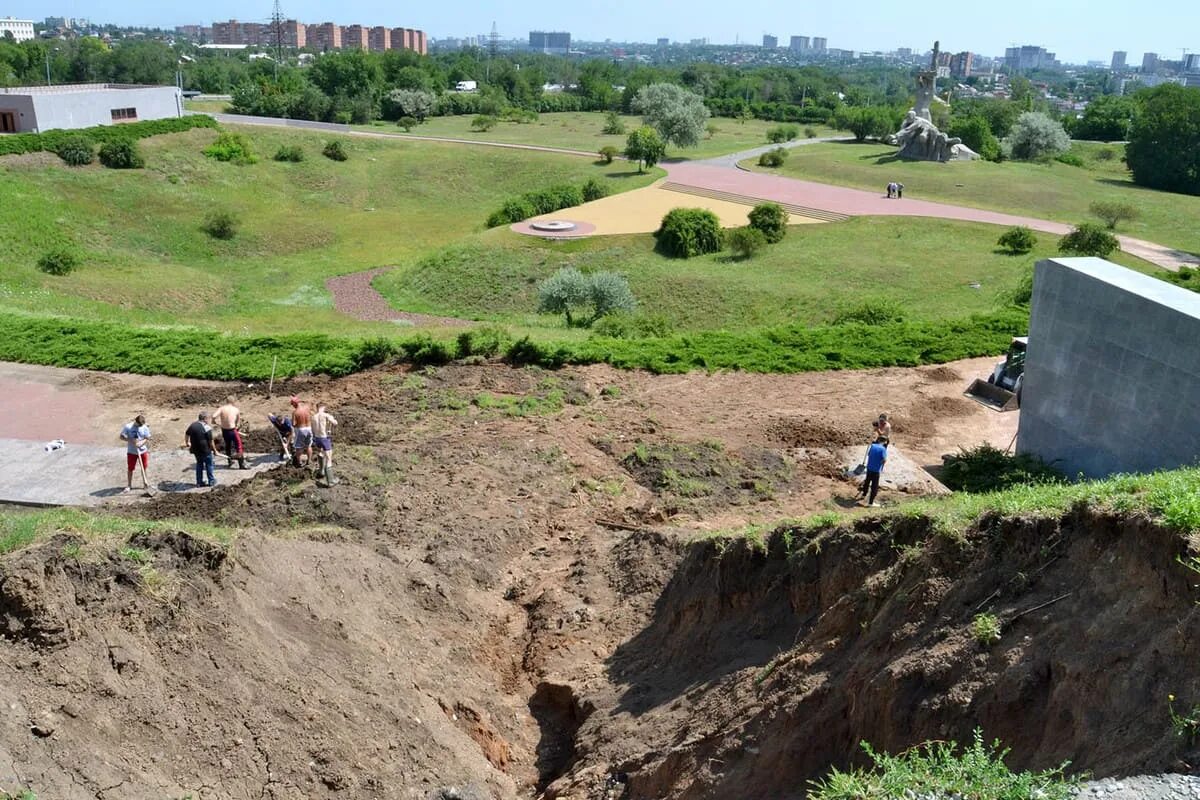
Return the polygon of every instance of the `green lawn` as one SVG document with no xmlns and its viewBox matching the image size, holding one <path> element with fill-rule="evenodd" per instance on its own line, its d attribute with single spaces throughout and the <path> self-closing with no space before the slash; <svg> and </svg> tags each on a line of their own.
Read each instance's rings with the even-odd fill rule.
<svg viewBox="0 0 1200 800">
<path fill-rule="evenodd" d="M 207 100 L 185 99 L 184 106 L 186 110 L 210 114 L 215 113 L 225 113 L 229 111 L 229 102 L 222 100 Z"/>
<path fill-rule="evenodd" d="M 534 145 L 582 150 L 592 152 L 610 144 L 623 151 L 627 135 L 604 135 L 605 114 L 601 112 L 565 112 L 540 114 L 536 123 L 499 122 L 490 132 L 471 131 L 473 116 L 433 117 L 410 131 L 413 136 L 430 136 Z M 767 144 L 766 131 L 780 123 L 757 120 L 741 121 L 729 118 L 713 118 L 718 130 L 711 138 L 705 138 L 694 148 L 669 148 L 668 158 L 699 159 L 732 153 Z M 371 126 L 355 126 L 360 129 L 404 134 L 403 130 L 391 123 L 379 121 Z M 805 127 L 813 127 L 818 136 L 838 135 L 827 127 L 798 125 L 802 136 Z M 642 124 L 639 117 L 623 116 L 627 131 L 631 131 Z"/>
<path fill-rule="evenodd" d="M 997 226 L 926 219 L 878 217 L 854 219 L 845 223 L 792 226 L 785 240 L 747 261 L 736 262 L 725 253 L 684 260 L 666 258 L 655 253 L 651 235 L 616 236 L 565 242 L 544 241 L 503 230 L 488 231 L 376 279 L 375 285 L 397 308 L 533 327 L 546 326 L 564 332 L 561 318 L 536 315 L 537 282 L 568 264 L 585 271 L 610 270 L 626 275 L 643 311 L 664 317 L 675 330 L 742 330 L 795 322 L 814 324 L 830 321 L 841 308 L 868 298 L 887 297 L 904 305 L 912 319 L 941 320 L 994 310 L 1015 287 L 1024 269 L 1040 258 L 1056 255 L 1056 237 L 1039 234 L 1039 247 L 1028 256 L 1014 257 L 995 253 Z M 1115 260 L 1148 272 L 1157 268 L 1121 253 Z"/>
<path fill-rule="evenodd" d="M 1087 207 L 1096 200 L 1116 200 L 1133 204 L 1142 212 L 1139 220 L 1121 225 L 1118 232 L 1200 254 L 1200 197 L 1163 192 L 1134 186 L 1121 159 L 1121 146 L 1095 143 L 1076 143 L 1073 150 L 1086 160 L 1084 169 L 1052 161 L 1048 164 L 972 162 L 932 163 L 894 160 L 895 148 L 877 143 L 827 143 L 794 149 L 782 169 L 774 170 L 743 162 L 756 171 L 771 172 L 802 179 L 880 191 L 891 179 L 904 183 L 906 197 L 954 203 L 1075 224 L 1091 219 Z M 1103 161 L 1096 156 L 1103 151 L 1112 151 L 1116 157 Z"/>
<path fill-rule="evenodd" d="M 68 168 L 52 156 L 0 158 L 0 246 L 5 268 L 0 275 L 0 309 L 163 326 L 189 325 L 241 332 L 266 333 L 308 330 L 357 333 L 395 331 L 389 324 L 362 325 L 333 312 L 324 284 L 326 277 L 384 265 L 413 262 L 425 253 L 482 230 L 486 216 L 507 196 L 558 182 L 581 183 L 589 177 L 604 177 L 615 192 L 647 185 L 662 172 L 639 176 L 624 162 L 604 167 L 579 157 L 429 143 L 344 137 L 350 160 L 338 164 L 319 154 L 329 136 L 311 132 L 253 127 L 243 129 L 261 160 L 246 167 L 218 162 L 200 154 L 217 133 L 208 129 L 150 138 L 140 143 L 148 164 L 145 170 L 115 171 L 100 167 Z M 43 275 L 34 264 L 47 247 L 70 243 L 83 254 L 83 267 L 65 278 Z M 242 231 L 229 243 L 212 239 L 199 228 L 212 209 L 230 209 L 242 222 Z M 284 143 L 301 145 L 308 158 L 299 164 L 273 162 L 271 155 Z"/>
</svg>

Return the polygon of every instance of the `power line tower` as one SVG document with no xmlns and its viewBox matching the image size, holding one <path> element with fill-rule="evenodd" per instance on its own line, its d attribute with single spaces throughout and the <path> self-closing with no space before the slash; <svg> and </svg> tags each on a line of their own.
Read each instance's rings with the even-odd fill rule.
<svg viewBox="0 0 1200 800">
<path fill-rule="evenodd" d="M 284 17 L 281 8 L 280 0 L 274 0 L 273 10 L 271 20 L 273 41 L 275 48 L 277 65 L 282 62 L 283 58 L 284 40 Z"/>
<path fill-rule="evenodd" d="M 497 56 L 499 47 L 500 36 L 495 22 L 494 21 L 488 37 L 488 49 L 490 58 L 494 58 Z"/>
</svg>

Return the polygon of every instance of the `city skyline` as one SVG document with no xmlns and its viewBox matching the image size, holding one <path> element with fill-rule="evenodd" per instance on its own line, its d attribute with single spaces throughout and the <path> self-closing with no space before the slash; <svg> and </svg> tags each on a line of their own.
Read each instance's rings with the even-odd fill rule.
<svg viewBox="0 0 1200 800">
<path fill-rule="evenodd" d="M 735 7 L 705 1 L 685 6 L 676 0 L 653 7 L 589 0 L 554 7 L 553 12 L 527 7 L 501 9 L 493 4 L 467 0 L 452 7 L 431 6 L 408 10 L 404 24 L 424 30 L 431 39 L 470 35 L 489 30 L 494 20 L 505 39 L 521 39 L 534 30 L 570 31 L 576 41 L 654 42 L 662 36 L 681 43 L 706 38 L 711 44 L 758 44 L 765 34 L 777 37 L 784 47 L 792 36 L 825 37 L 830 47 L 869 52 L 909 48 L 922 53 L 940 39 L 943 49 L 999 56 L 1012 45 L 1041 45 L 1067 63 L 1108 62 L 1115 50 L 1128 52 L 1130 65 L 1140 63 L 1143 52 L 1157 53 L 1161 58 L 1179 58 L 1183 50 L 1200 51 L 1200 32 L 1190 42 L 1188 34 L 1164 32 L 1163 20 L 1188 18 L 1190 7 L 1181 0 L 1153 0 L 1132 16 L 1113 0 L 1070 0 L 1057 4 L 1016 0 L 1003 7 L 966 7 L 933 23 L 914 18 L 903 5 L 869 1 L 848 15 L 842 6 L 791 11 L 764 0 L 746 0 Z M 92 0 L 10 0 L 0 8 L 0 15 L 39 21 L 48 16 L 82 17 L 120 25 L 171 28 L 181 25 L 236 19 L 248 22 L 267 22 L 272 9 L 269 0 L 261 0 L 261 8 L 230 0 L 215 0 L 204 6 L 204 19 L 197 19 L 195 6 L 172 0 L 127 0 L 118 7 Z M 381 0 L 347 0 L 334 6 L 315 0 L 286 0 L 283 11 L 287 17 L 349 25 L 365 19 L 386 25 L 398 11 Z"/>
</svg>

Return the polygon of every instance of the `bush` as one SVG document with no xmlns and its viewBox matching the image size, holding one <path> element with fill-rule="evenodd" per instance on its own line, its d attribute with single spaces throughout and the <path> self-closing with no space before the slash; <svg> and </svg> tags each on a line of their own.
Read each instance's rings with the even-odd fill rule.
<svg viewBox="0 0 1200 800">
<path fill-rule="evenodd" d="M 665 316 L 657 314 L 646 314 L 617 311 L 603 317 L 595 323 L 592 329 L 595 336 L 625 339 L 658 338 L 670 335 L 673 331 L 673 326 Z"/>
<path fill-rule="evenodd" d="M 998 617 L 990 613 L 981 613 L 974 616 L 971 627 L 973 638 L 981 645 L 988 647 L 1000 641 L 1002 632 L 1002 626 Z"/>
<path fill-rule="evenodd" d="M 506 350 L 512 343 L 512 337 L 506 329 L 494 326 L 484 326 L 474 329 L 465 331 L 457 337 L 456 346 L 456 358 L 463 359 L 473 356 L 481 356 L 485 358 L 493 358 Z"/>
<path fill-rule="evenodd" d="M 774 127 L 768 130 L 766 135 L 769 142 L 774 143 L 781 143 L 794 140 L 799 136 L 799 127 L 793 124 L 787 124 Z"/>
<path fill-rule="evenodd" d="M 1094 201 L 1089 207 L 1089 211 L 1104 222 L 1110 231 L 1115 229 L 1120 222 L 1136 220 L 1140 215 L 1139 211 L 1133 204 L 1115 201 Z"/>
<path fill-rule="evenodd" d="M 589 325 L 607 315 L 616 312 L 632 312 L 636 307 L 636 301 L 626 279 L 617 273 L 606 271 L 599 271 L 590 275 L 589 298 L 592 308 L 592 316 Z"/>
<path fill-rule="evenodd" d="M 1095 158 L 1100 161 L 1110 161 L 1116 159 L 1116 153 L 1114 149 L 1110 148 L 1102 148 L 1095 153 Z"/>
<path fill-rule="evenodd" d="M 750 226 L 745 226 L 729 231 L 726 235 L 726 242 L 734 257 L 740 260 L 751 258 L 758 252 L 767 245 L 767 240 L 762 231 Z"/>
<path fill-rule="evenodd" d="M 418 126 L 418 121 L 416 118 L 409 116 L 402 116 L 397 121 L 398 127 L 402 128 L 405 132 L 409 132 L 414 127 Z"/>
<path fill-rule="evenodd" d="M 626 135 L 626 128 L 624 123 L 618 114 L 613 111 L 611 111 L 606 114 L 602 133 L 608 135 Z"/>
<path fill-rule="evenodd" d="M 544 214 L 579 205 L 585 202 L 585 191 L 588 187 L 586 183 L 584 188 L 568 185 L 560 185 L 537 191 L 526 193 L 517 198 L 511 198 L 505 201 L 501 208 L 489 215 L 487 222 L 488 228 L 518 222 L 533 216 Z M 604 187 L 597 183 L 590 191 L 605 191 Z"/>
<path fill-rule="evenodd" d="M 95 157 L 94 146 L 90 140 L 82 136 L 72 136 L 64 139 L 57 147 L 56 153 L 68 166 L 84 166 L 92 163 Z"/>
<path fill-rule="evenodd" d="M 38 260 L 37 265 L 39 270 L 50 275 L 61 276 L 69 274 L 79 266 L 79 258 L 75 251 L 64 247 L 60 247 L 45 252 Z"/>
<path fill-rule="evenodd" d="M 1011 456 L 991 445 L 986 443 L 944 458 L 944 465 L 940 476 L 943 483 L 952 490 L 979 493 L 998 491 L 1021 485 L 1056 483 L 1065 483 L 1065 476 L 1059 471 L 1032 454 L 1025 453 Z"/>
<path fill-rule="evenodd" d="M 472 131 L 485 132 L 492 130 L 498 124 L 498 120 L 496 116 L 487 114 L 479 114 L 473 118 L 470 127 Z"/>
<path fill-rule="evenodd" d="M 223 132 L 218 135 L 216 140 L 202 151 L 205 156 L 221 161 L 242 165 L 254 164 L 258 158 L 252 153 L 249 143 L 241 133 Z"/>
<path fill-rule="evenodd" d="M 1177 272 L 1165 272 L 1161 277 L 1171 283 L 1195 292 L 1200 292 L 1200 268 L 1194 268 L 1186 266 L 1180 266 Z"/>
<path fill-rule="evenodd" d="M 809 139 L 817 138 L 818 133 L 816 129 L 810 126 L 809 127 L 805 127 L 804 132 L 805 137 Z"/>
<path fill-rule="evenodd" d="M 605 164 L 611 164 L 617 155 L 619 155 L 621 151 L 616 147 L 612 145 L 604 145 L 598 152 L 601 161 Z"/>
<path fill-rule="evenodd" d="M 1031 252 L 1037 244 L 1037 240 L 1032 230 L 1024 226 L 1015 226 L 1006 230 L 999 238 L 997 242 L 998 246 L 1013 255 L 1022 255 Z"/>
<path fill-rule="evenodd" d="M 578 324 L 590 325 L 605 315 L 618 311 L 631 312 L 636 304 L 626 278 L 611 272 L 597 272 L 587 276 L 573 267 L 565 267 L 543 281 L 538 288 L 539 301 L 538 310 L 542 313 L 563 313 L 568 327 Z M 572 314 L 590 308 L 590 314 L 582 321 L 577 321 Z"/>
<path fill-rule="evenodd" d="M 490 228 L 515 223 L 536 215 L 534 208 L 524 197 L 506 199 L 500 208 L 487 217 L 486 225 Z"/>
<path fill-rule="evenodd" d="M 965 145 L 977 153 L 984 159 L 990 161 L 999 161 L 1001 152 L 999 141 L 993 133 L 990 125 L 987 119 L 980 115 L 973 115 L 961 118 L 957 118 L 952 121 L 948 131 L 950 136 L 960 138 Z"/>
<path fill-rule="evenodd" d="M 832 321 L 832 325 L 860 324 L 870 326 L 880 326 L 903 322 L 907 315 L 905 307 L 897 301 L 889 298 L 868 298 L 855 304 L 843 307 L 835 316 Z"/>
<path fill-rule="evenodd" d="M 762 166 L 777 168 L 784 164 L 788 155 L 788 150 L 781 147 L 777 147 L 759 155 L 758 164 Z"/>
<path fill-rule="evenodd" d="M 1012 158 L 1020 160 L 1047 160 L 1070 149 L 1070 140 L 1062 125 L 1044 113 L 1038 112 L 1025 112 L 1015 121 L 1007 141 Z"/>
<path fill-rule="evenodd" d="M 1086 166 L 1084 161 L 1078 154 L 1067 152 L 1058 155 L 1054 157 L 1054 160 L 1060 163 L 1073 167 L 1082 168 Z"/>
<path fill-rule="evenodd" d="M 1098 225 L 1090 223 L 1082 223 L 1060 240 L 1059 249 L 1061 253 L 1071 255 L 1105 257 L 1118 248 L 1119 244 L 1118 240 L 1105 229 Z"/>
<path fill-rule="evenodd" d="M 8 134 L 0 137 L 0 156 L 5 155 L 44 151 L 57 153 L 59 146 L 68 138 L 83 137 L 94 143 L 103 143 L 119 140 L 134 140 L 162 134 L 182 132 L 196 128 L 217 128 L 217 123 L 211 116 L 194 114 L 182 117 L 113 125 L 104 125 L 70 131 L 52 130 L 41 133 Z"/>
<path fill-rule="evenodd" d="M 334 161 L 343 162 L 348 159 L 348 154 L 341 140 L 332 140 L 325 145 L 322 151 L 324 156 Z"/>
<path fill-rule="evenodd" d="M 138 169 L 144 167 L 144 160 L 134 140 L 115 140 L 103 144 L 99 151 L 99 160 L 106 167 L 113 169 Z"/>
<path fill-rule="evenodd" d="M 233 213 L 227 210 L 217 210 L 208 212 L 202 225 L 202 230 L 215 239 L 230 240 L 235 237 L 239 226 L 239 222 Z"/>
<path fill-rule="evenodd" d="M 283 145 L 278 148 L 272 159 L 278 162 L 285 162 L 298 163 L 304 161 L 304 151 L 299 145 Z"/>
<path fill-rule="evenodd" d="M 764 202 L 755 206 L 748 214 L 749 226 L 761 232 L 767 243 L 777 243 L 783 240 L 787 232 L 788 214 L 780 204 L 771 202 Z"/>
<path fill-rule="evenodd" d="M 582 198 L 584 202 L 589 202 L 606 197 L 610 193 L 607 185 L 594 178 L 590 178 L 583 184 L 582 191 Z"/>
<path fill-rule="evenodd" d="M 719 126 L 712 122 L 709 122 L 705 128 L 706 134 L 706 138 L 711 139 L 715 135 L 720 132 Z"/>
<path fill-rule="evenodd" d="M 723 234 L 718 217 L 712 211 L 696 208 L 676 208 L 667 213 L 663 218 L 660 228 L 655 232 L 656 250 L 670 257 L 686 258 L 721 251 L 723 242 Z"/>
</svg>

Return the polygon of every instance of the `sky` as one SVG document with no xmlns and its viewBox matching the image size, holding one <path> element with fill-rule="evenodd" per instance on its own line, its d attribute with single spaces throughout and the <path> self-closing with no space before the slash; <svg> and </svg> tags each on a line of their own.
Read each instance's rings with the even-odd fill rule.
<svg viewBox="0 0 1200 800">
<path fill-rule="evenodd" d="M 1114 50 L 1127 50 L 1130 64 L 1139 64 L 1144 51 L 1178 59 L 1182 48 L 1200 52 L 1200 15 L 1194 0 L 1146 0 L 1133 6 L 1121 0 L 1009 0 L 1005 2 L 905 2 L 901 0 L 873 0 L 782 3 L 777 0 L 645 0 L 559 0 L 555 2 L 476 0 L 399 4 L 382 0 L 281 0 L 285 16 L 307 22 L 400 26 L 422 29 L 432 38 L 485 34 L 494 21 L 502 38 L 526 38 L 529 30 L 567 30 L 578 40 L 651 41 L 663 36 L 678 42 L 707 37 L 712 43 L 760 43 L 763 33 L 775 34 L 784 45 L 791 35 L 825 36 L 830 47 L 852 50 L 890 50 L 905 46 L 923 52 L 939 39 L 943 50 L 999 55 L 1012 44 L 1041 45 L 1071 63 L 1110 59 Z M 213 0 L 201 3 L 167 0 L 0 0 L 0 16 L 39 20 L 51 15 L 89 18 L 97 22 L 165 27 L 225 20 L 265 21 L 270 17 L 273 0 Z"/>
</svg>

